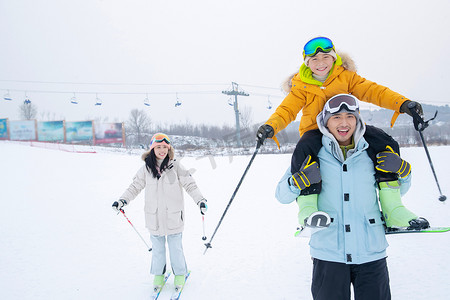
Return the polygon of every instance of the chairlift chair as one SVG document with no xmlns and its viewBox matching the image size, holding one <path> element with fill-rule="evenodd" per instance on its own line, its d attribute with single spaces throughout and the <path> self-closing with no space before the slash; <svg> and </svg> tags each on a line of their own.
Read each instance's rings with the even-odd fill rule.
<svg viewBox="0 0 450 300">
<path fill-rule="evenodd" d="M 12 101 L 12 97 L 10 95 L 8 90 L 6 94 L 4 94 L 4 100 L 8 101 Z"/>
<path fill-rule="evenodd" d="M 270 109 L 272 108 L 272 104 L 268 96 L 268 100 L 267 109 L 271 110 Z"/>
<path fill-rule="evenodd" d="M 148 94 L 147 94 L 144 100 L 144 105 L 146 106 L 150 106 L 150 102 L 148 96 Z"/>
<path fill-rule="evenodd" d="M 101 106 L 102 105 L 102 101 L 97 95 L 96 97 L 96 101 L 95 106 Z"/>
<path fill-rule="evenodd" d="M 181 106 L 182 103 L 181 102 L 178 97 L 178 95 L 176 92 L 176 100 L 175 107 L 177 107 Z"/>
</svg>

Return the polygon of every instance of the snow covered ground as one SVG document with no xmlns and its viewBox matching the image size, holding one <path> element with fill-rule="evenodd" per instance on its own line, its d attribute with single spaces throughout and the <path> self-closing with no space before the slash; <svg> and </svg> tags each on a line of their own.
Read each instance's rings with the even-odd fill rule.
<svg viewBox="0 0 450 300">
<path fill-rule="evenodd" d="M 0 142 L 0 299 L 65 299 L 148 299 L 151 289 L 152 278 L 149 274 L 151 254 L 122 215 L 115 214 L 110 206 L 123 192 L 142 163 L 138 155 L 111 153 L 73 153 L 8 142 Z M 290 162 L 290 154 L 257 156 L 212 243 L 213 247 L 203 256 L 204 248 L 201 216 L 196 205 L 188 197 L 186 203 L 187 221 L 184 237 L 184 245 L 188 266 L 192 272 L 181 299 L 311 299 L 310 288 L 312 265 L 309 255 L 308 239 L 293 237 L 296 226 L 296 205 L 280 205 L 274 198 L 275 186 Z M 449 299 L 450 287 L 448 280 L 450 273 L 450 233 L 438 234 L 414 234 L 389 236 L 388 261 L 393 299 Z M 193 169 L 196 180 L 208 200 L 209 210 L 205 218 L 208 241 L 224 210 L 251 156 L 223 157 L 209 158 L 184 157 L 181 161 L 187 167 Z M 438 202 L 438 191 L 423 148 L 402 148 L 402 156 L 412 164 L 414 173 L 412 187 L 403 200 L 409 209 L 427 218 L 433 226 L 450 225 L 450 205 Z M 429 148 L 444 195 L 450 193 L 450 161 L 448 157 L 450 146 Z M 143 193 L 125 211 L 139 232 L 149 240 L 143 221 Z M 160 299 L 169 299 L 172 277 Z"/>
</svg>

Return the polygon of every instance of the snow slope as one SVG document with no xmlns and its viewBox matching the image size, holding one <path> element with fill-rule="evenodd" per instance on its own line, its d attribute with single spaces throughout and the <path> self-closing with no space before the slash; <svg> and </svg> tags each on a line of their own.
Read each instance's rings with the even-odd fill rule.
<svg viewBox="0 0 450 300">
<path fill-rule="evenodd" d="M 38 148 L 11 142 L 0 142 L 0 299 L 8 300 L 13 299 L 147 299 L 151 289 L 152 278 L 149 274 L 151 254 L 122 215 L 115 215 L 110 206 L 123 192 L 142 163 L 138 155 L 99 153 L 74 153 Z M 213 247 L 203 256 L 204 248 L 201 215 L 190 198 L 186 198 L 187 222 L 184 237 L 185 256 L 192 273 L 181 299 L 311 299 L 310 288 L 312 265 L 309 255 L 308 239 L 295 237 L 297 206 L 279 204 L 274 197 L 275 186 L 290 162 L 290 154 L 257 156 L 212 243 Z M 393 299 L 449 299 L 450 287 L 448 280 L 450 273 L 450 233 L 444 234 L 414 234 L 389 236 L 388 261 Z M 224 157 L 181 158 L 186 167 L 193 169 L 196 180 L 208 200 L 209 210 L 205 218 L 208 241 L 224 210 L 251 156 Z M 450 205 L 438 202 L 438 191 L 423 148 L 402 148 L 402 156 L 412 164 L 414 173 L 412 188 L 403 200 L 409 209 L 426 218 L 435 226 L 450 225 Z M 449 146 L 429 148 L 444 195 L 450 191 Z M 143 192 L 126 210 L 127 216 L 143 236 L 149 240 L 143 221 Z M 159 299 L 168 299 L 173 277 Z"/>
</svg>

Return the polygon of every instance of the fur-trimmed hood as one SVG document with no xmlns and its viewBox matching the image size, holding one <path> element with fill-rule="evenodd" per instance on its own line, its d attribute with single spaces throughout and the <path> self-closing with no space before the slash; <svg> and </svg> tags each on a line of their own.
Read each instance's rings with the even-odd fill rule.
<svg viewBox="0 0 450 300">
<path fill-rule="evenodd" d="M 347 70 L 355 72 L 357 71 L 356 65 L 353 59 L 348 54 L 339 52 L 337 54 L 339 55 L 342 61 L 342 67 L 343 67 Z M 289 93 L 292 87 L 292 80 L 298 73 L 299 72 L 295 72 L 288 77 L 282 82 L 281 87 L 283 91 L 287 94 Z"/>
</svg>

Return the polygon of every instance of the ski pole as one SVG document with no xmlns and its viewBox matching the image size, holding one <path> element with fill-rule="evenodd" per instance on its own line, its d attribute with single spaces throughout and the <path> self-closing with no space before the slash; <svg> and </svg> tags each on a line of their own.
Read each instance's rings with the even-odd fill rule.
<svg viewBox="0 0 450 300">
<path fill-rule="evenodd" d="M 446 196 L 442 194 L 440 186 L 434 168 L 428 149 L 423 136 L 422 131 L 419 131 L 419 134 L 427 156 L 432 172 L 440 194 L 439 199 L 442 202 L 446 200 Z"/>
<path fill-rule="evenodd" d="M 205 226 L 204 215 L 202 215 L 202 221 L 203 231 L 203 235 L 202 240 L 206 240 L 207 238 L 205 234 Z"/>
<path fill-rule="evenodd" d="M 412 113 L 414 126 L 417 131 L 418 131 L 429 162 L 436 183 L 440 194 L 439 199 L 439 201 L 443 202 L 446 200 L 446 196 L 442 194 L 441 190 L 433 164 L 424 138 L 423 135 L 422 131 L 428 127 L 431 120 L 435 119 L 437 115 L 437 110 L 435 113 L 434 117 L 426 121 L 423 120 L 423 119 L 415 109 L 416 103 L 412 102 L 408 104 L 408 107 L 411 113 Z"/>
<path fill-rule="evenodd" d="M 259 142 L 257 142 L 256 148 L 251 158 L 249 163 L 246 168 L 236 188 L 230 199 L 228 204 L 225 209 L 211 237 L 209 242 L 205 244 L 206 248 L 204 252 L 205 255 L 208 248 L 212 248 L 212 247 L 211 243 L 227 212 L 231 204 L 234 199 L 236 194 L 239 189 L 241 184 L 253 161 L 258 152 L 260 147 L 262 144 Z"/>
<path fill-rule="evenodd" d="M 120 211 L 126 219 L 128 222 L 132 227 L 144 243 L 146 246 L 148 250 L 148 251 L 152 251 L 152 248 L 148 246 L 147 242 L 144 239 L 139 233 L 134 226 L 130 221 L 125 214 L 124 210 L 122 209 L 120 209 Z"/>
</svg>

